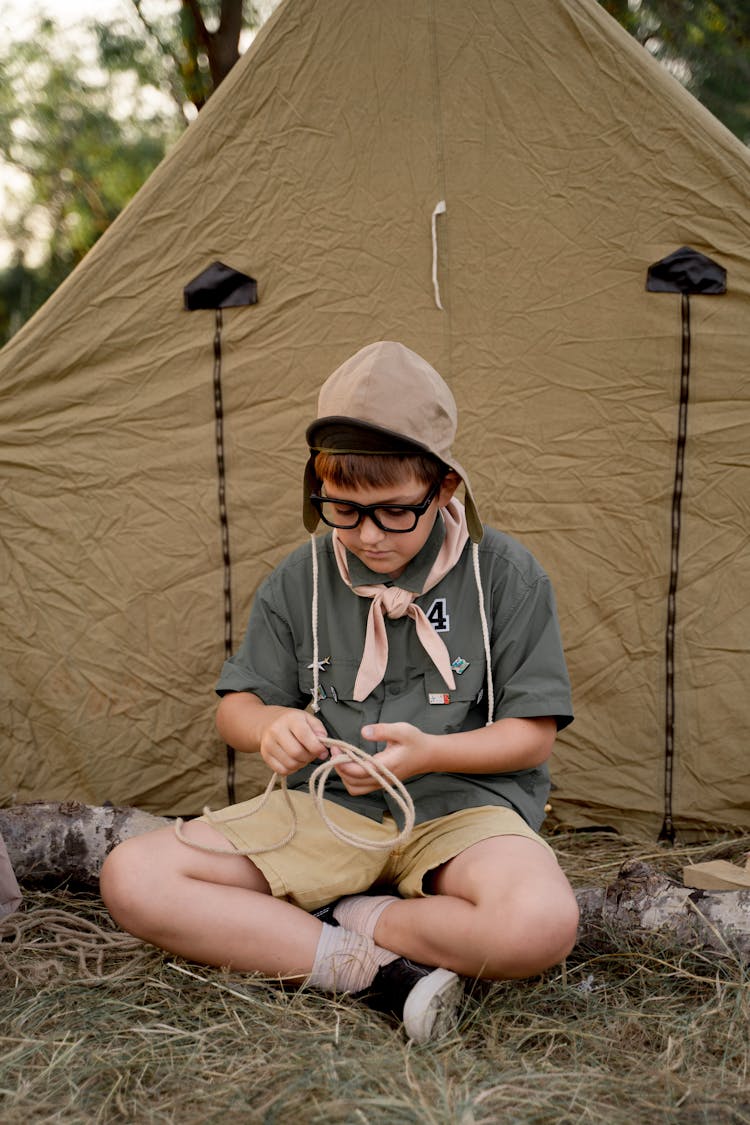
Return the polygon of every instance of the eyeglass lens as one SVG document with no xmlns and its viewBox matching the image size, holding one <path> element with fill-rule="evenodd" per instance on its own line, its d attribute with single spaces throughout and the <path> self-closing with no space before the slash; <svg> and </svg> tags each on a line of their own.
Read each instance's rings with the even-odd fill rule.
<svg viewBox="0 0 750 1125">
<path fill-rule="evenodd" d="M 333 500 L 322 500 L 319 505 L 320 517 L 329 525 L 343 529 L 355 528 L 364 514 L 372 514 L 376 522 L 385 530 L 404 532 L 414 530 L 418 521 L 419 513 L 413 511 L 396 508 L 382 507 L 367 508 L 365 513 L 360 508 Z"/>
</svg>

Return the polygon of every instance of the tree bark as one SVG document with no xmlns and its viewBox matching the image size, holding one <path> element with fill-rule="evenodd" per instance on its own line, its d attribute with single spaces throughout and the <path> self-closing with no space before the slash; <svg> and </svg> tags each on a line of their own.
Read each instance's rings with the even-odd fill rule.
<svg viewBox="0 0 750 1125">
<path fill-rule="evenodd" d="M 579 939 L 607 941 L 607 932 L 662 936 L 675 945 L 730 953 L 744 959 L 750 959 L 750 890 L 724 891 L 706 891 L 683 886 L 638 860 L 631 860 L 624 864 L 613 883 L 605 888 L 582 889 L 575 892 L 580 911 Z"/>
<path fill-rule="evenodd" d="M 239 59 L 239 41 L 243 23 L 243 0 L 221 0 L 219 22 L 215 31 L 208 31 L 199 0 L 182 0 L 182 5 L 190 14 L 195 36 L 184 42 L 192 66 L 197 69 L 197 57 L 200 50 L 204 51 L 208 59 L 213 91 L 217 88 Z"/>
<path fill-rule="evenodd" d="M 745 960 L 750 959 L 750 890 L 724 891 L 704 891 L 683 886 L 638 860 L 625 862 L 613 883 L 604 888 L 586 888 L 575 891 L 580 910 L 579 941 L 615 948 L 615 937 L 626 934 L 642 940 L 659 936 L 678 946 L 733 954 Z M 22 886 L 66 879 L 88 887 L 97 887 L 100 869 L 107 853 L 121 840 L 175 823 L 169 818 L 154 816 L 134 808 L 94 807 L 70 801 L 66 803 L 38 803 L 0 809 L 0 835 L 4 840 L 15 875 Z"/>
<path fill-rule="evenodd" d="M 54 803 L 40 802 L 0 809 L 0 835 L 4 840 L 12 866 L 19 883 L 31 885 L 66 879 L 90 887 L 97 887 L 99 874 L 104 858 L 115 845 L 125 839 L 172 823 L 171 819 L 155 816 L 134 808 L 97 807 L 76 802 Z"/>
</svg>

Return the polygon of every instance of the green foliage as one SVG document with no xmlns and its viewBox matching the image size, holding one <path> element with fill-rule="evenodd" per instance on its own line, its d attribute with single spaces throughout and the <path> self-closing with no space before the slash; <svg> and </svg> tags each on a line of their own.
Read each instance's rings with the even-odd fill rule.
<svg viewBox="0 0 750 1125">
<path fill-rule="evenodd" d="M 641 0 L 637 3 L 627 0 L 599 0 L 603 7 L 660 61 L 666 65 L 707 108 L 746 144 L 750 144 L 750 5 L 747 0 Z"/>
<path fill-rule="evenodd" d="M 178 112 L 184 116 L 184 106 L 186 95 L 171 56 L 155 35 L 154 31 L 143 29 L 145 33 L 134 30 L 130 24 L 119 20 L 111 23 L 93 23 L 88 26 L 96 42 L 99 62 L 103 70 L 112 76 L 121 75 L 132 75 L 142 87 L 151 87 L 161 91 L 172 100 Z"/>
<path fill-rule="evenodd" d="M 5 164 L 26 176 L 14 217 L 0 216 L 0 232 L 15 247 L 14 264 L 0 273 L 0 344 L 4 343 L 45 300 L 89 250 L 146 179 L 184 127 L 192 113 L 201 107 L 237 58 L 241 30 L 260 22 L 251 4 L 240 0 L 184 0 L 161 7 L 161 14 L 147 16 L 138 0 L 132 0 L 139 24 L 122 20 L 90 25 L 94 55 L 89 59 L 67 41 L 61 44 L 52 20 L 41 19 L 29 40 L 8 44 L 0 53 L 0 156 Z"/>
<path fill-rule="evenodd" d="M 163 80 L 168 81 L 173 92 L 199 110 L 239 58 L 239 41 L 242 30 L 259 27 L 261 19 L 253 4 L 246 0 L 181 0 L 176 13 L 172 9 L 159 14 L 146 14 L 142 0 L 131 0 L 152 48 L 156 47 L 161 54 Z M 136 37 L 128 46 L 136 54 L 142 45 Z"/>
<path fill-rule="evenodd" d="M 28 177 L 19 199 L 17 216 L 3 222 L 4 232 L 16 248 L 16 263 L 0 276 L 0 337 L 6 338 L 56 286 L 92 246 L 163 157 L 167 144 L 179 131 L 178 114 L 171 108 L 148 108 L 145 99 L 146 87 L 93 65 L 71 50 L 60 51 L 52 22 L 42 21 L 29 41 L 11 45 L 0 58 L 0 150 L 5 162 Z M 40 243 L 43 248 L 41 264 L 32 268 L 25 259 L 33 246 L 38 258 Z"/>
</svg>

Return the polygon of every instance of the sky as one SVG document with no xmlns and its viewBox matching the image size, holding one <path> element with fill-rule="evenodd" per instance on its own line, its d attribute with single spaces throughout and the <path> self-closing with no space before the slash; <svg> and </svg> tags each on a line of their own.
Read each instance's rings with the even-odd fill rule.
<svg viewBox="0 0 750 1125">
<path fill-rule="evenodd" d="M 38 0 L 32 5 L 26 0 L 4 0 L 0 9 L 0 27 L 3 31 L 7 29 L 17 35 L 22 33 L 24 25 L 27 26 L 32 22 L 36 11 L 47 14 L 63 27 L 71 27 L 94 16 L 105 17 L 119 15 L 128 15 L 133 11 L 129 0 Z"/>
<path fill-rule="evenodd" d="M 0 0 L 0 31 L 21 37 L 24 29 L 33 23 L 36 12 L 47 14 L 63 28 L 72 29 L 93 17 L 105 20 L 112 17 L 119 16 L 131 19 L 138 25 L 131 0 L 37 0 L 31 5 L 28 0 Z M 176 8 L 179 0 L 145 0 L 144 11 L 148 13 L 149 9 L 162 11 L 166 8 Z M 267 16 L 270 4 L 261 0 L 255 7 Z"/>
</svg>

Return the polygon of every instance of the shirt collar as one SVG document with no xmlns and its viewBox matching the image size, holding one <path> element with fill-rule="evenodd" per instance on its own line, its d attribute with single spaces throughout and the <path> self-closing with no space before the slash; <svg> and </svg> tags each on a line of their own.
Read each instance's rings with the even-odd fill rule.
<svg viewBox="0 0 750 1125">
<path fill-rule="evenodd" d="M 409 562 L 400 576 L 394 580 L 371 570 L 357 557 L 347 550 L 347 563 L 352 586 L 369 585 L 394 585 L 415 593 L 421 593 L 427 578 L 437 557 L 445 537 L 445 526 L 442 516 L 438 515 L 428 538 L 418 554 Z"/>
</svg>

